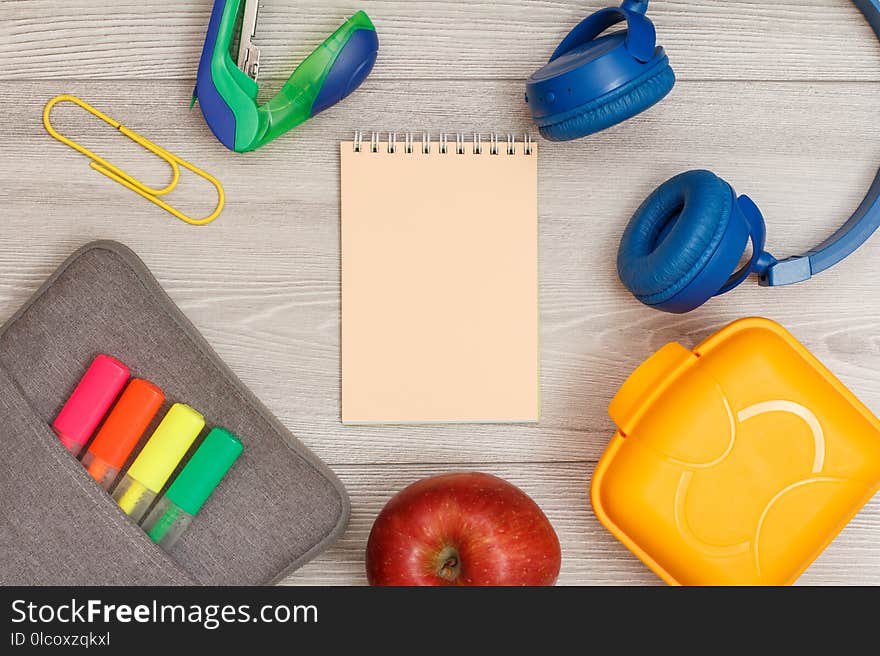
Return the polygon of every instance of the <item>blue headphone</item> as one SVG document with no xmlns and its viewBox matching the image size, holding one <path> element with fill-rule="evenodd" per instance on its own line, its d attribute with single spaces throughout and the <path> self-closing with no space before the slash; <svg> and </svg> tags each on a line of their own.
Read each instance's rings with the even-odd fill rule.
<svg viewBox="0 0 880 656">
<path fill-rule="evenodd" d="M 731 185 L 709 171 L 691 171 L 674 177 L 654 191 L 635 213 L 623 235 L 618 254 L 618 270 L 621 281 L 644 304 L 667 312 L 684 313 L 699 307 L 713 297 L 733 290 L 754 272 L 763 286 L 781 286 L 804 281 L 835 265 L 858 249 L 880 226 L 880 172 L 857 211 L 836 233 L 806 254 L 778 260 L 764 250 L 766 233 L 764 218 L 755 203 L 747 195 L 738 196 Z M 662 100 L 673 88 L 675 77 L 663 48 L 656 45 L 656 29 L 645 15 L 649 0 L 625 0 L 620 8 L 606 8 L 585 19 L 565 38 L 547 64 L 528 79 L 526 100 L 543 137 L 558 141 L 582 138 L 632 118 Z M 880 39 L 880 0 L 853 0 L 870 24 Z M 753 254 L 749 262 L 736 271 L 750 240 Z M 625 21 L 628 29 L 602 36 L 608 28 Z"/>
</svg>

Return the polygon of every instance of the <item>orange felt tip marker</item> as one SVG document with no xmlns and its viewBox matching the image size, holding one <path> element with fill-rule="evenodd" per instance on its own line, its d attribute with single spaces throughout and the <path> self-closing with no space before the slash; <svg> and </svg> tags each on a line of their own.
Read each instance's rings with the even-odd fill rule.
<svg viewBox="0 0 880 656">
<path fill-rule="evenodd" d="M 90 474 L 105 490 L 109 491 L 119 472 L 164 401 L 165 395 L 159 387 L 143 379 L 133 379 L 126 388 L 83 458 L 82 462 Z"/>
</svg>

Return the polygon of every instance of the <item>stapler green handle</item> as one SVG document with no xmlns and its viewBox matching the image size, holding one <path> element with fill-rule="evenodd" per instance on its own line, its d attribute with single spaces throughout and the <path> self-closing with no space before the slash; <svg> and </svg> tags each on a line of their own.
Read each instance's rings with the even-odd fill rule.
<svg viewBox="0 0 880 656">
<path fill-rule="evenodd" d="M 372 70 L 378 51 L 378 39 L 375 28 L 366 13 L 359 11 L 341 26 L 299 65 L 277 94 L 263 105 L 257 104 L 259 59 L 259 50 L 252 42 L 255 31 L 260 0 L 232 0 L 215 0 L 201 59 L 193 99 L 198 101 L 207 123 L 219 141 L 232 151 L 243 152 L 253 151 L 280 136 L 343 99 L 358 87 Z M 231 50 L 234 36 L 240 24 L 241 28 L 237 61 L 233 61 Z"/>
</svg>

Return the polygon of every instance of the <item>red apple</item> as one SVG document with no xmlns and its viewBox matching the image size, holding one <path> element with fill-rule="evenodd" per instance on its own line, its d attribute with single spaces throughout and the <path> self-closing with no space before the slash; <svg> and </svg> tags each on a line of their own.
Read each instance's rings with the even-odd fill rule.
<svg viewBox="0 0 880 656">
<path fill-rule="evenodd" d="M 556 533 L 545 515 L 533 500 L 517 487 L 497 477 L 481 473 L 455 473 L 423 479 L 411 485 L 392 498 L 377 517 L 370 534 L 366 552 L 367 577 L 371 585 L 441 586 L 446 585 L 546 586 L 554 584 L 560 571 L 561 549 Z"/>
</svg>

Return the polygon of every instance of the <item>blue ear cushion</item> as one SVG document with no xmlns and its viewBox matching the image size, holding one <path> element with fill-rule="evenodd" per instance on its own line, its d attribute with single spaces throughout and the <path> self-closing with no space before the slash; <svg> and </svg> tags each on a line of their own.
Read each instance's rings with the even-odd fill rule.
<svg viewBox="0 0 880 656">
<path fill-rule="evenodd" d="M 550 141 L 566 141 L 580 138 L 601 131 L 635 116 L 646 110 L 664 98 L 674 88 L 675 76 L 668 59 L 665 55 L 657 64 L 640 76 L 606 94 L 563 113 L 550 115 L 536 121 L 541 135 Z"/>
<path fill-rule="evenodd" d="M 622 237 L 618 255 L 618 273 L 623 284 L 642 302 L 649 305 L 659 305 L 672 298 L 693 281 L 710 259 L 721 241 L 734 210 L 735 195 L 731 186 L 713 173 L 706 171 L 692 171 L 679 175 L 665 183 L 652 193 L 633 216 Z M 725 281 L 720 280 L 719 289 Z"/>
</svg>

